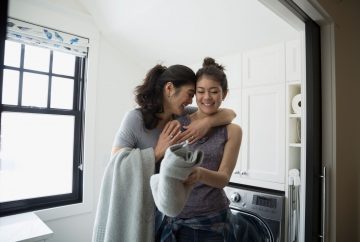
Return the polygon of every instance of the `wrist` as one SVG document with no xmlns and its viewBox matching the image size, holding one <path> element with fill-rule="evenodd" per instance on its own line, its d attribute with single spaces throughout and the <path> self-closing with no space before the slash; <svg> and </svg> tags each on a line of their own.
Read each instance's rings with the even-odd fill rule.
<svg viewBox="0 0 360 242">
<path fill-rule="evenodd" d="M 203 180 L 203 174 L 204 168 L 200 167 L 197 167 L 198 171 L 198 180 L 201 181 Z"/>
<path fill-rule="evenodd" d="M 203 118 L 204 122 L 203 122 L 208 129 L 212 128 L 212 127 L 216 126 L 214 122 L 214 118 L 213 116 L 210 116 Z"/>
<path fill-rule="evenodd" d="M 158 153 L 155 149 L 154 151 L 154 155 L 155 163 L 156 163 L 161 160 L 162 157 L 160 153 L 159 155 L 159 151 Z"/>
</svg>

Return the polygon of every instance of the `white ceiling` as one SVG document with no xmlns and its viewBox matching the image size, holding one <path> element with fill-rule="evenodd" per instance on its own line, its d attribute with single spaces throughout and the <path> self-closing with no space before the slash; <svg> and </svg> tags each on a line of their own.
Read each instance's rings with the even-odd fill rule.
<svg viewBox="0 0 360 242">
<path fill-rule="evenodd" d="M 298 38 L 298 32 L 272 12 L 256 0 L 184 0 L 180 1 L 168 0 L 78 0 L 84 11 L 91 15 L 105 37 L 118 47 L 123 53 L 130 56 L 144 66 L 151 66 L 157 63 L 173 64 L 177 63 L 190 64 L 198 62 L 206 56 L 218 57 L 235 53 L 243 50 L 266 45 L 284 40 Z"/>
</svg>

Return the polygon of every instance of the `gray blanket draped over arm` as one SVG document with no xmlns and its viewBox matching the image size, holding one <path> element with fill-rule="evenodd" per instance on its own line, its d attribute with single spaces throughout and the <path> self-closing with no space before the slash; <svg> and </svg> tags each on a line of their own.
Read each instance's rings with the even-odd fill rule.
<svg viewBox="0 0 360 242">
<path fill-rule="evenodd" d="M 97 210 L 95 220 L 92 241 L 95 242 L 150 242 L 154 241 L 154 217 L 155 205 L 150 190 L 150 177 L 154 172 L 154 155 L 152 147 L 144 150 L 136 149 L 124 149 L 112 156 L 109 163 L 106 168 L 102 182 Z"/>
<path fill-rule="evenodd" d="M 203 158 L 203 154 L 201 150 L 196 150 L 193 152 L 189 150 L 186 145 L 178 144 L 169 147 L 166 151 L 160 167 L 160 173 L 158 174 L 152 175 L 150 181 L 151 189 L 156 206 L 162 213 L 170 217 L 175 217 L 181 212 L 185 205 L 193 186 L 183 184 L 183 182 L 189 175 L 194 167 L 200 165 Z"/>
</svg>

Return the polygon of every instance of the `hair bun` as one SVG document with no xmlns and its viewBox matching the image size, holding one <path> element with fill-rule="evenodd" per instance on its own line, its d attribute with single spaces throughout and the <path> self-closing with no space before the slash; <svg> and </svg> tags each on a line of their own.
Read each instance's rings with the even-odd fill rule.
<svg viewBox="0 0 360 242">
<path fill-rule="evenodd" d="M 204 57 L 203 66 L 204 67 L 212 65 L 215 65 L 216 63 L 214 59 L 210 57 L 206 57 L 205 59 Z"/>
<path fill-rule="evenodd" d="M 205 67 L 214 66 L 218 68 L 223 71 L 224 71 L 225 67 L 224 69 L 224 66 L 220 65 L 217 63 L 216 63 L 214 59 L 210 57 L 206 57 L 205 59 L 204 57 L 203 65 L 201 66 Z"/>
</svg>

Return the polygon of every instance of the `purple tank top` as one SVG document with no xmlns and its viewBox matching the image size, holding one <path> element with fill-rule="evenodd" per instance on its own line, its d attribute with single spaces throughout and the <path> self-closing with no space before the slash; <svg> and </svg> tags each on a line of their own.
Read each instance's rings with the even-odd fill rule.
<svg viewBox="0 0 360 242">
<path fill-rule="evenodd" d="M 216 188 L 200 183 L 196 183 L 183 210 L 177 217 L 182 218 L 189 218 L 208 215 L 222 210 L 229 207 L 229 202 L 223 189 Z M 210 170 L 217 171 L 220 165 L 224 151 L 224 147 L 228 137 L 227 134 L 227 130 L 226 126 L 219 126 L 214 128 L 204 137 L 193 144 L 189 145 L 189 150 L 202 150 L 204 154 L 203 162 L 200 166 Z M 178 119 L 183 126 L 189 124 L 190 120 L 189 116 L 183 116 Z"/>
</svg>

